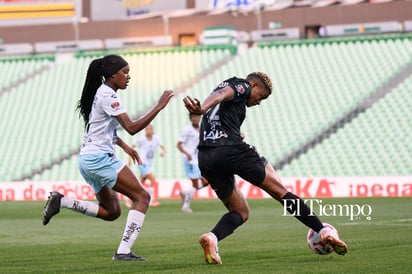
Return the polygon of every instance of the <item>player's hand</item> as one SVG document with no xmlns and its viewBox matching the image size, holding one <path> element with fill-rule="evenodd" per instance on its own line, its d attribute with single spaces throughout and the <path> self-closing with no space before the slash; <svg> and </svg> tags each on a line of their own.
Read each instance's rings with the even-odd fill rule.
<svg viewBox="0 0 412 274">
<path fill-rule="evenodd" d="M 159 99 L 157 105 L 162 109 L 166 107 L 170 100 L 174 95 L 174 92 L 171 90 L 165 90 Z"/>
<path fill-rule="evenodd" d="M 191 98 L 190 96 L 186 96 L 183 100 L 184 103 L 186 108 L 189 112 L 193 114 L 201 115 L 203 114 L 201 108 L 200 102 L 199 100 L 195 98 Z"/>
<path fill-rule="evenodd" d="M 188 161 L 191 161 L 192 159 L 191 155 L 187 153 L 186 156 Z"/>
<path fill-rule="evenodd" d="M 140 165 L 144 164 L 143 163 L 137 151 L 134 149 L 130 147 L 129 147 L 127 148 L 126 148 L 125 152 L 129 155 L 131 160 L 136 164 L 136 163 Z"/>
</svg>

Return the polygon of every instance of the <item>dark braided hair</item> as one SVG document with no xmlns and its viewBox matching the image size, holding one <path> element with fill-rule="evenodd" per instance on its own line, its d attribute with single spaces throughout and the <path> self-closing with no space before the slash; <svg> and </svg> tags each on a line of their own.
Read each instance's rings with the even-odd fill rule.
<svg viewBox="0 0 412 274">
<path fill-rule="evenodd" d="M 102 57 L 104 58 L 94 59 L 90 64 L 87 72 L 85 82 L 83 88 L 81 97 L 77 104 L 76 109 L 79 113 L 79 117 L 83 117 L 85 125 L 86 128 L 89 122 L 89 118 L 92 108 L 93 103 L 97 90 L 105 80 L 106 80 L 116 73 L 122 68 L 128 64 L 122 57 L 114 54 L 113 54 Z"/>
</svg>

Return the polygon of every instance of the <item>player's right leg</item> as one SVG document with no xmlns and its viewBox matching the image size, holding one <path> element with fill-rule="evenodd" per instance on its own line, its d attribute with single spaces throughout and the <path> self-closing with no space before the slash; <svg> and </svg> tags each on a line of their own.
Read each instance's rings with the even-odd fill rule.
<svg viewBox="0 0 412 274">
<path fill-rule="evenodd" d="M 56 191 L 51 191 L 43 211 L 43 216 L 42 221 L 43 219 L 43 225 L 47 225 L 52 217 L 60 212 L 61 204 L 61 199 L 65 196 Z"/>
<path fill-rule="evenodd" d="M 229 211 L 221 217 L 219 221 L 212 230 L 208 233 L 201 235 L 199 242 L 203 249 L 205 261 L 209 264 L 221 264 L 222 262 L 219 254 L 217 245 L 218 241 L 222 240 L 233 233 L 239 226 L 246 222 L 249 216 L 249 208 L 246 200 L 240 190 L 235 185 L 229 197 L 221 199 L 221 200 Z"/>
<path fill-rule="evenodd" d="M 100 153 L 102 154 L 86 155 L 81 155 L 79 158 L 79 170 L 86 181 L 92 188 L 95 193 L 99 193 L 103 188 L 107 187 L 111 188 L 115 184 L 117 175 L 115 171 L 122 167 L 123 162 L 106 153 Z M 89 216 L 101 218 L 107 220 L 112 220 L 117 218 L 120 214 L 120 207 L 113 207 L 115 210 L 108 211 L 101 207 L 95 202 L 71 199 L 56 191 L 51 192 L 43 211 L 43 224 L 47 225 L 53 216 L 60 212 L 60 208 L 67 208 L 72 210 Z M 118 200 L 113 200 L 114 203 L 118 202 Z"/>
</svg>

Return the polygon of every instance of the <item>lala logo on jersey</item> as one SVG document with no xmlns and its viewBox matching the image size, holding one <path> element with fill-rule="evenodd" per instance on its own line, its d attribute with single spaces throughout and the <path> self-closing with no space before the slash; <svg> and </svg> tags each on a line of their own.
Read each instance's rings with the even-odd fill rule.
<svg viewBox="0 0 412 274">
<path fill-rule="evenodd" d="M 238 84 L 237 86 L 236 84 L 236 90 L 241 94 L 243 94 L 245 91 L 245 89 L 243 85 L 242 84 Z"/>
<path fill-rule="evenodd" d="M 119 108 L 120 106 L 120 105 L 119 101 L 115 101 L 117 102 L 113 102 L 111 105 L 112 108 L 115 109 Z"/>
</svg>

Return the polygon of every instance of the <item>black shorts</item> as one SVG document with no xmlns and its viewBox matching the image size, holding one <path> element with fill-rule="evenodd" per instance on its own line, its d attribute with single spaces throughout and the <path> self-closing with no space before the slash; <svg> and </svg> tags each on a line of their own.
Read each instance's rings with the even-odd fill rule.
<svg viewBox="0 0 412 274">
<path fill-rule="evenodd" d="M 209 147 L 199 147 L 199 152 L 198 156 L 199 162 L 199 166 L 202 176 L 206 178 L 220 199 L 227 198 L 232 192 L 234 188 L 235 179 L 234 175 L 237 175 L 256 186 L 261 185 L 266 175 L 265 168 L 267 161 L 264 157 L 260 156 L 254 147 L 244 143 L 239 145 L 233 146 Z"/>
</svg>

